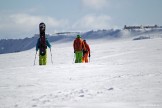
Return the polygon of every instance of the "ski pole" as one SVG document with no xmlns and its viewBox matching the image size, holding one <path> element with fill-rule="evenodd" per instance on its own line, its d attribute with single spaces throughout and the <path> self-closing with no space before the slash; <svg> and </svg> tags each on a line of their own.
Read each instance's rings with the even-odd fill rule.
<svg viewBox="0 0 162 108">
<path fill-rule="evenodd" d="M 75 54 L 74 52 L 73 63 L 75 63 Z"/>
<path fill-rule="evenodd" d="M 52 54 L 51 49 L 50 47 L 51 59 L 52 65 L 53 63 Z"/>
<path fill-rule="evenodd" d="M 36 52 L 34 62 L 34 66 L 35 64 L 37 52 L 36 50 Z"/>
<path fill-rule="evenodd" d="M 90 61 L 90 56 L 89 58 L 89 63 Z"/>
<path fill-rule="evenodd" d="M 89 55 L 89 63 L 90 61 L 90 53 Z"/>
</svg>

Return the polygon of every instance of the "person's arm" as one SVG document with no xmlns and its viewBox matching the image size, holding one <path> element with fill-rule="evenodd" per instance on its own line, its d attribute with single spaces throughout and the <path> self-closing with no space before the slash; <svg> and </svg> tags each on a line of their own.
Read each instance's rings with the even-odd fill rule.
<svg viewBox="0 0 162 108">
<path fill-rule="evenodd" d="M 87 47 L 90 55 L 90 48 L 88 44 Z"/>
<path fill-rule="evenodd" d="M 88 44 L 87 43 L 87 47 L 89 54 L 89 58 L 91 55 L 90 48 Z"/>
<path fill-rule="evenodd" d="M 49 48 L 51 48 L 51 45 L 47 39 L 46 38 L 46 43 Z"/>
<path fill-rule="evenodd" d="M 74 52 L 75 54 L 75 41 L 74 39 L 73 46 Z"/>
</svg>

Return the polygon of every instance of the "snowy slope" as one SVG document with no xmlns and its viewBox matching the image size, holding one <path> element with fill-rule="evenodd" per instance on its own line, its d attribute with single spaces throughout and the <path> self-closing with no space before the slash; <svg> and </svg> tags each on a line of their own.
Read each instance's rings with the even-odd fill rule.
<svg viewBox="0 0 162 108">
<path fill-rule="evenodd" d="M 0 54 L 10 53 L 19 52 L 31 49 L 36 46 L 37 40 L 39 37 L 40 36 L 36 34 L 35 36 L 31 38 L 17 39 L 6 39 L 8 40 L 4 39 L 0 40 Z M 55 42 L 61 40 L 65 40 L 65 38 L 68 42 L 68 40 L 72 40 L 73 38 L 73 36 L 71 36 L 65 35 L 67 36 L 62 35 L 52 36 L 47 34 L 46 37 L 48 38 L 50 42 Z"/>
<path fill-rule="evenodd" d="M 134 38 L 134 40 L 144 39 L 145 38 L 149 38 L 162 37 L 162 29 L 151 29 L 143 30 L 145 29 L 133 30 L 124 30 L 116 29 L 118 30 L 112 29 L 108 29 L 110 30 L 105 30 L 89 31 L 84 33 L 74 32 L 66 32 L 60 33 L 53 35 L 46 34 L 48 35 L 46 35 L 48 38 L 50 42 L 55 42 L 59 43 L 72 41 L 76 36 L 77 34 L 81 34 L 82 38 L 87 39 L 104 39 L 108 40 L 113 39 L 130 38 Z M 31 38 L 17 39 L 1 39 L 0 42 L 0 54 L 10 53 L 19 52 L 31 49 L 34 47 L 35 47 L 35 45 L 39 36 L 37 33 L 35 36 Z"/>
<path fill-rule="evenodd" d="M 48 49 L 48 65 L 44 66 L 38 66 L 38 54 L 36 60 L 37 61 L 35 66 L 33 66 L 34 61 L 35 49 L 17 53 L 7 54 L 0 55 L 0 101 L 0 108 L 161 108 L 162 106 L 162 38 L 157 38 L 134 41 L 132 37 L 131 39 L 115 40 L 97 39 L 99 40 L 87 40 L 91 48 L 91 59 L 90 63 L 86 64 L 74 64 L 73 60 L 74 56 L 72 45 L 72 41 L 64 43 L 52 43 L 52 55 L 54 63 L 55 64 L 51 64 L 51 57 Z"/>
</svg>

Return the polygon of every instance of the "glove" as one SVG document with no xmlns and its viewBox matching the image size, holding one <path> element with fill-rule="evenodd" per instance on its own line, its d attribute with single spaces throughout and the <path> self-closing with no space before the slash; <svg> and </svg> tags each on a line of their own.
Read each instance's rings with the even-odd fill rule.
<svg viewBox="0 0 162 108">
<path fill-rule="evenodd" d="M 91 56 L 89 53 L 89 58 Z"/>
</svg>

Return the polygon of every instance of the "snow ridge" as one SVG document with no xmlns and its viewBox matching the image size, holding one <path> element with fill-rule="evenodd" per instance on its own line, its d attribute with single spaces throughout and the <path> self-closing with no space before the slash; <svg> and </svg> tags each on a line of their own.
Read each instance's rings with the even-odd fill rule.
<svg viewBox="0 0 162 108">
<path fill-rule="evenodd" d="M 157 37 L 162 37 L 162 29 L 157 29 L 143 30 L 124 30 L 116 29 L 118 30 L 111 29 L 109 30 L 104 30 L 90 31 L 83 33 L 79 33 L 78 31 L 78 34 L 81 34 L 83 39 L 103 39 L 101 38 L 110 39 L 108 40 L 113 39 L 126 38 L 135 37 L 134 41 L 135 40 L 146 39 L 153 38 L 159 36 Z M 39 36 L 40 35 L 36 35 L 31 38 L 19 39 L 1 39 L 0 42 L 0 54 L 11 53 L 15 52 L 19 52 L 31 49 L 34 47 L 35 47 L 37 40 Z M 67 35 L 66 33 L 62 34 L 49 35 L 48 33 L 47 37 L 48 37 L 50 42 L 57 42 L 61 43 L 70 41 L 74 40 L 75 36 L 73 32 L 70 35 L 70 32 L 67 32 Z"/>
</svg>

